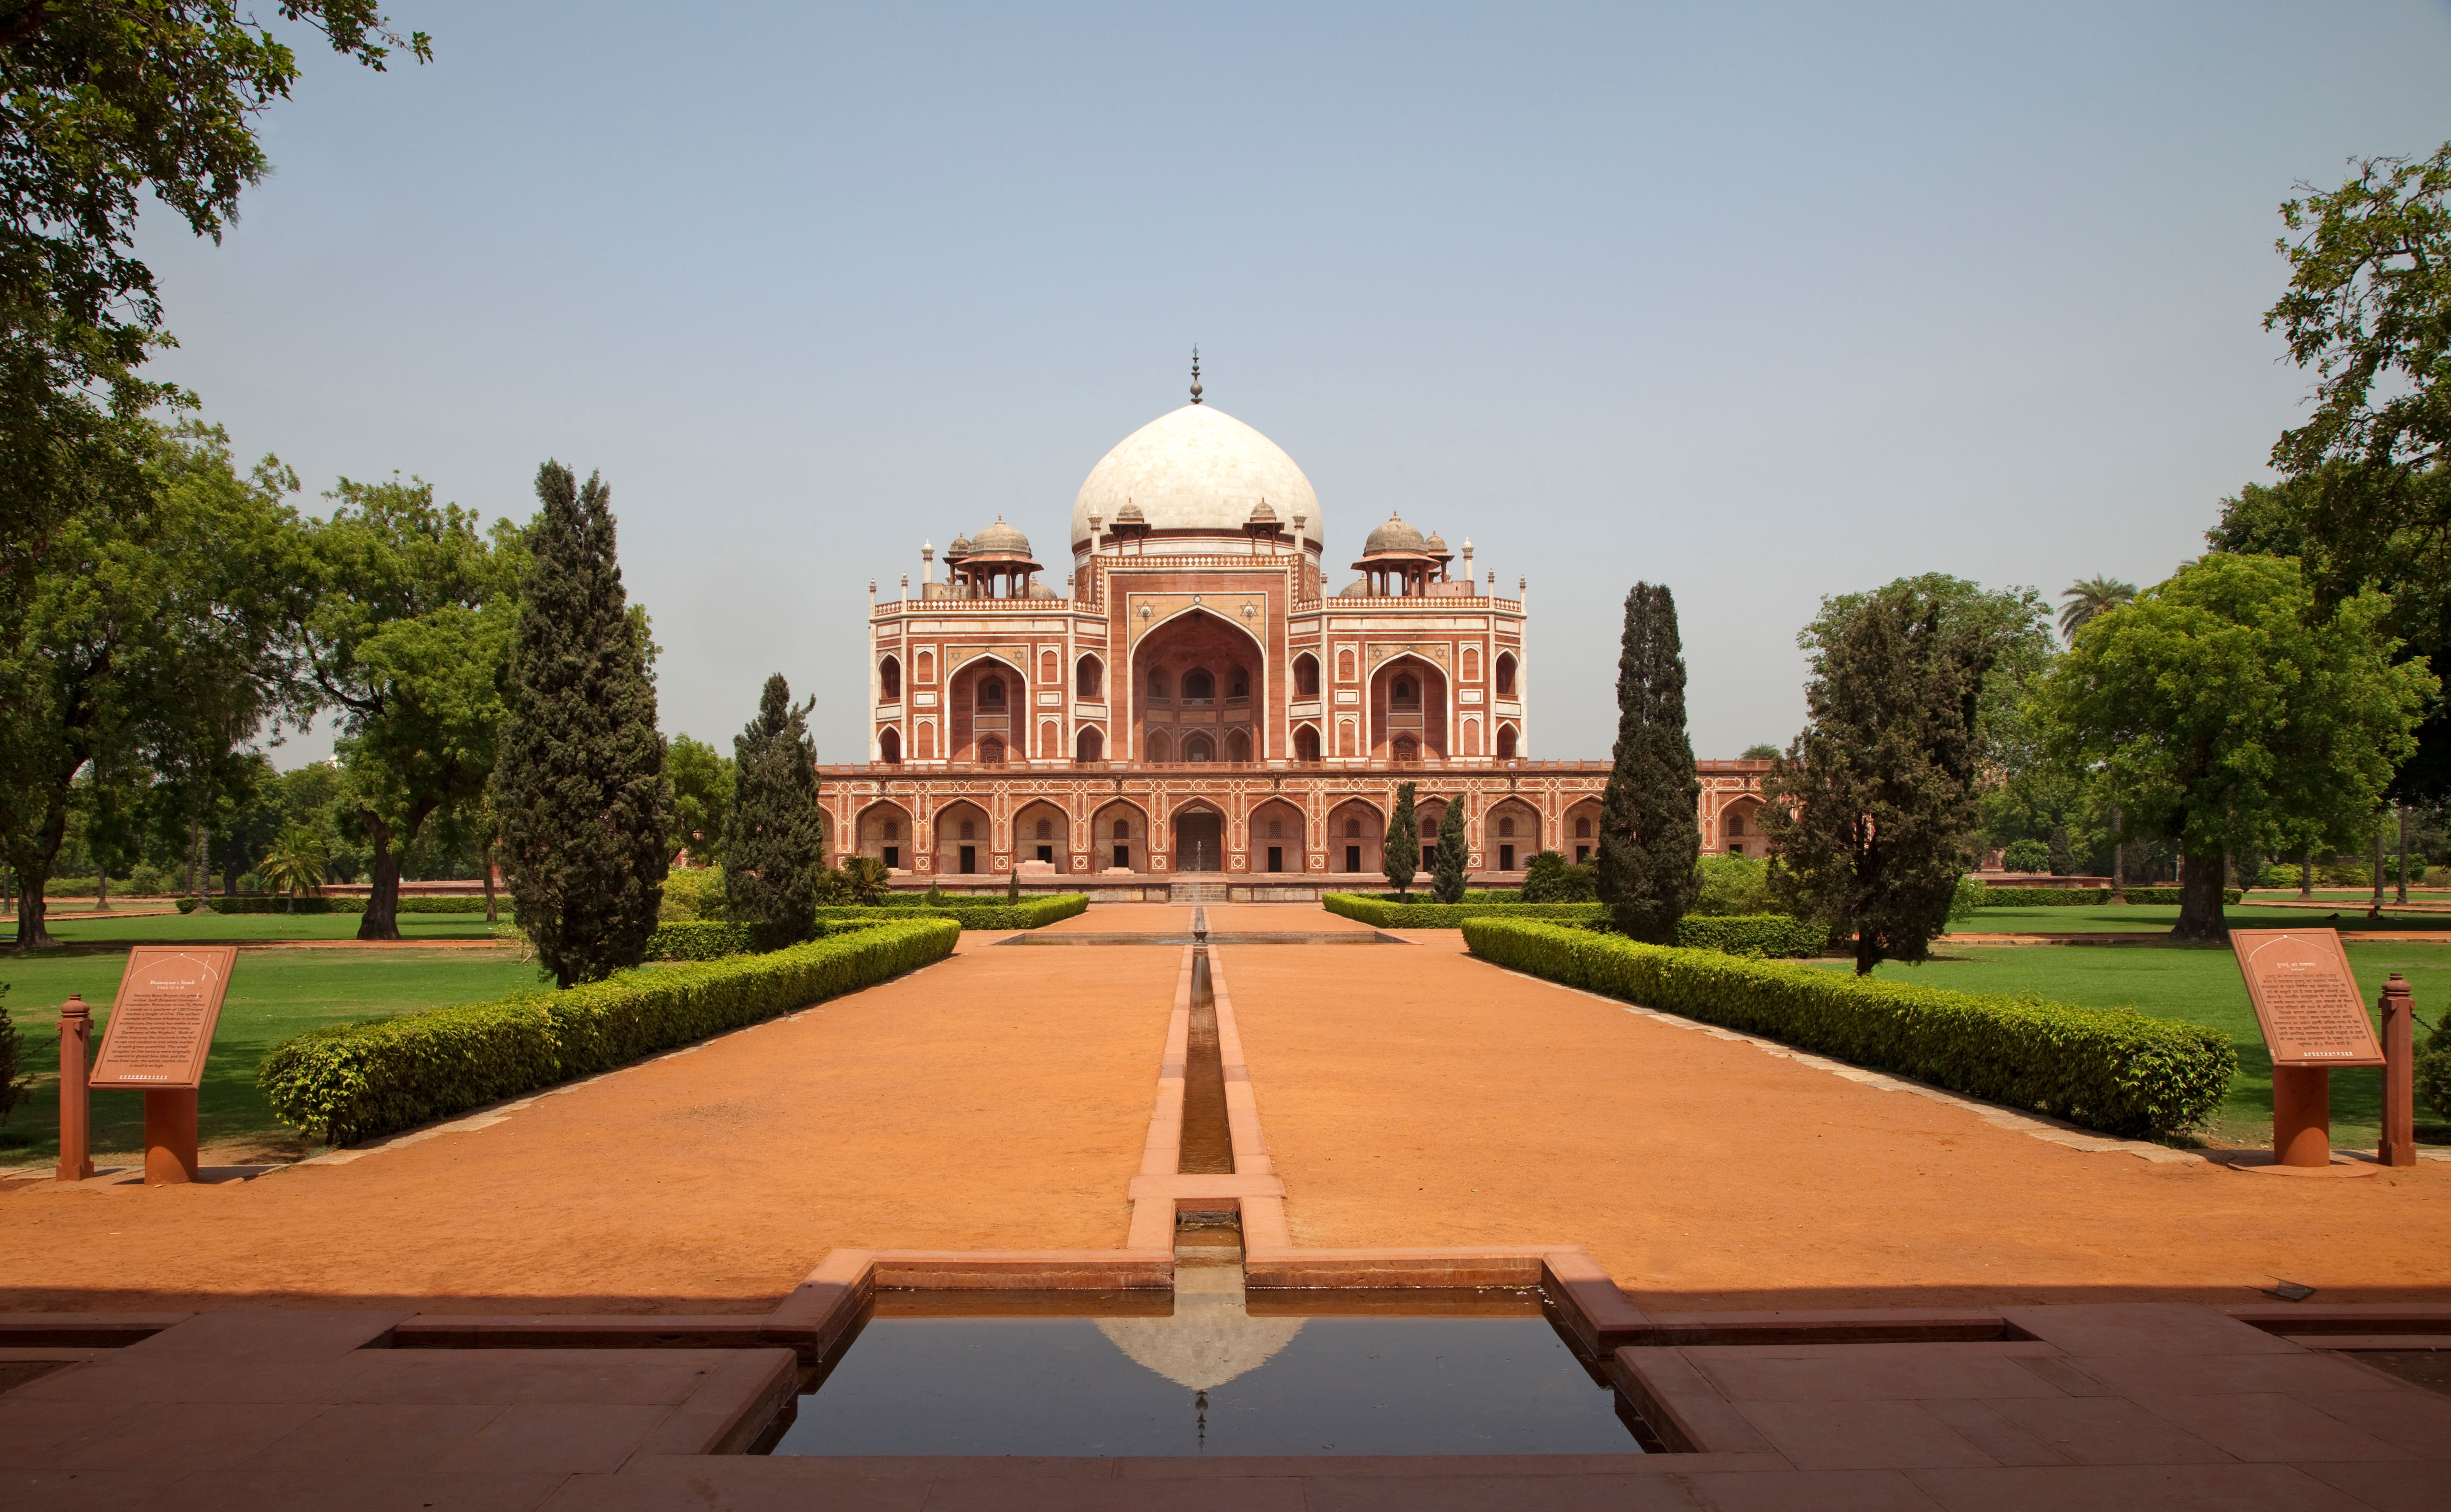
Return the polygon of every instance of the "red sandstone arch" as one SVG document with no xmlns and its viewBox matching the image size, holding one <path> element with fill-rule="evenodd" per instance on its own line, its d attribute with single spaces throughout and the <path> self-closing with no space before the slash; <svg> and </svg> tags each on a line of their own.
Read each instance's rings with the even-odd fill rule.
<svg viewBox="0 0 2451 1512">
<path fill-rule="evenodd" d="M 1060 874 L 1071 873 L 1072 840 L 1069 816 L 1057 804 L 1042 799 L 1028 802 L 1016 810 L 1012 822 L 1010 854 L 1015 863 L 1043 859 L 1052 864 Z"/>
<path fill-rule="evenodd" d="M 995 850 L 992 825 L 984 808 L 967 799 L 956 799 L 941 807 L 931 819 L 937 873 L 944 874 L 991 874 L 995 870 L 993 859 Z M 963 850 L 970 847 L 971 866 L 967 874 L 962 869 Z"/>
<path fill-rule="evenodd" d="M 1117 866 L 1117 851 L 1123 852 L 1122 870 L 1143 874 L 1150 870 L 1149 852 L 1150 832 L 1147 814 L 1137 803 L 1118 798 L 1099 807 L 1090 820 L 1090 872 L 1109 871 Z"/>
<path fill-rule="evenodd" d="M 1270 798 L 1254 807 L 1247 821 L 1247 852 L 1251 874 L 1297 874 L 1308 871 L 1309 849 L 1306 819 L 1299 806 L 1283 798 Z M 1272 868 L 1268 863 L 1271 850 L 1278 851 L 1280 864 Z"/>
<path fill-rule="evenodd" d="M 910 811 L 897 801 L 878 800 L 860 810 L 853 820 L 853 853 L 882 861 L 894 870 L 908 872 L 915 869 L 917 835 Z"/>
<path fill-rule="evenodd" d="M 1349 796 L 1331 807 L 1326 818 L 1324 847 L 1327 857 L 1327 871 L 1364 876 L 1381 874 L 1386 822 L 1385 813 L 1370 800 Z"/>
</svg>

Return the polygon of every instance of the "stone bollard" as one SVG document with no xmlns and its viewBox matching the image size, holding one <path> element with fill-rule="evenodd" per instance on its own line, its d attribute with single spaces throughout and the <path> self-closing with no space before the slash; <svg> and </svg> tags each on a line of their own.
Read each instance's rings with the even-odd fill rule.
<svg viewBox="0 0 2451 1512">
<path fill-rule="evenodd" d="M 90 1153 L 90 1100 L 87 1083 L 91 1028 L 90 1008 L 74 992 L 60 1008 L 59 1155 L 55 1177 L 62 1182 L 83 1181 L 95 1174 Z"/>
<path fill-rule="evenodd" d="M 2391 972 L 2381 997 L 2382 1040 L 2384 1056 L 2382 1126 L 2378 1153 L 2379 1164 L 2385 1167 L 2412 1167 L 2418 1162 L 2414 1139 L 2413 1075 L 2415 1010 L 2412 992 L 2401 973 Z"/>
</svg>

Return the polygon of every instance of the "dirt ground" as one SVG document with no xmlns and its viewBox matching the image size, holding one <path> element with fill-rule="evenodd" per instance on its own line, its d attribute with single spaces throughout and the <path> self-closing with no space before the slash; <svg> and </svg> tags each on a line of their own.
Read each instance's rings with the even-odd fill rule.
<svg viewBox="0 0 2451 1512">
<path fill-rule="evenodd" d="M 1225 946 L 1219 952 L 1297 1243 L 1307 1246 L 1586 1245 L 1647 1306 L 1709 1309 L 2167 1298 L 2245 1301 L 2283 1277 L 2315 1286 L 2324 1300 L 2451 1299 L 2451 1163 L 2353 1181 L 2301 1180 L 2068 1149 L 1916 1095 L 1880 1090 L 1470 960 L 1454 932 L 1422 931 L 1407 945 Z M 537 1101 L 489 1127 L 234 1185 L 152 1189 L 127 1186 L 0 1194 L 0 1308 L 111 1309 L 275 1301 L 450 1300 L 449 1310 L 764 1310 L 832 1247 L 1108 1248 L 1122 1246 L 1182 949 L 1158 945 L 1010 946 L 972 933 L 953 959 L 876 989 Z M 1312 907 L 1212 905 L 1212 932 L 1315 933 L 1361 928 Z M 1186 930 L 1187 907 L 1101 907 L 1052 928 L 1072 934 Z"/>
<path fill-rule="evenodd" d="M 2322 1288 L 2322 1301 L 2444 1299 L 2451 1288 L 2451 1164 L 2354 1180 L 2297 1179 L 2064 1149 L 1909 1092 L 1878 1090 L 1735 1042 L 1675 1027 L 1469 958 L 1455 932 L 1419 932 L 1419 947 L 1362 949 L 1227 948 L 1219 952 L 1297 1245 L 1327 1247 L 1563 1243 L 1587 1245 L 1621 1286 L 1661 1307 L 1902 1306 L 2150 1296 L 2245 1302 L 2282 1277 Z"/>
<path fill-rule="evenodd" d="M 0 1195 L 0 1308 L 115 1309 L 289 1299 L 461 1298 L 461 1310 L 763 1310 L 791 1289 L 832 1247 L 1107 1247 L 1122 1245 L 1181 956 L 1178 946 L 1044 950 L 995 947 L 996 935 L 971 935 L 954 958 L 878 988 L 541 1099 L 491 1127 L 383 1150 L 346 1165 L 295 1168 L 242 1184 L 151 1189 L 124 1186 Z M 1096 992 L 1082 990 L 1094 954 Z"/>
</svg>

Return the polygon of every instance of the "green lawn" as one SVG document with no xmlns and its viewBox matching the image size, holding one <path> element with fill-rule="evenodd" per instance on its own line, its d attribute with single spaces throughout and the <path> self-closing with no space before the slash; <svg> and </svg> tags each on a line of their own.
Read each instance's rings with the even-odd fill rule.
<svg viewBox="0 0 2451 1512">
<path fill-rule="evenodd" d="M 494 997 L 538 983 L 537 970 L 511 952 L 449 950 L 248 952 L 237 960 L 202 1087 L 199 1125 L 202 1143 L 253 1141 L 268 1151 L 301 1151 L 295 1137 L 276 1124 L 254 1087 L 256 1066 L 281 1041 L 321 1025 Z M 24 1037 L 36 1095 L 13 1109 L 0 1130 L 0 1166 L 26 1166 L 57 1159 L 57 1005 L 74 991 L 95 1009 L 97 1043 L 126 964 L 125 948 L 70 945 L 32 956 L 0 956 L 0 981 L 12 985 L 4 1002 Z M 138 1150 L 142 1144 L 142 1092 L 98 1090 L 91 1095 L 96 1150 Z M 271 922 L 245 916 L 221 922 L 225 928 Z M 296 922 L 342 924 L 343 918 L 327 915 Z M 188 940 L 261 936 L 189 934 Z"/>
<path fill-rule="evenodd" d="M 1951 925 L 1952 930 L 1973 933 L 2166 933 L 2177 922 L 2178 905 L 2106 905 L 2083 907 L 2000 907 L 1981 909 Z M 2451 919 L 2441 913 L 2391 913 L 2387 908 L 2382 918 L 2367 920 L 2363 906 L 2341 908 L 2336 921 L 2332 913 L 2302 908 L 2260 907 L 2251 901 L 2226 907 L 2225 916 L 2232 928 L 2296 928 L 2331 926 L 2346 930 L 2379 931 L 2400 929 L 2429 931 L 2451 930 Z"/>
<path fill-rule="evenodd" d="M 2210 1132 L 2225 1144 L 2267 1145 L 2270 1133 L 2271 1066 L 2233 954 L 2228 946 L 2147 946 L 1941 947 L 1939 957 L 1920 967 L 1885 963 L 1875 970 L 1882 977 L 1959 991 L 2013 994 L 2030 992 L 2053 1000 L 2095 1007 L 2133 1007 L 2146 1013 L 2199 1023 L 2228 1034 L 2239 1051 L 2240 1070 Z M 2451 945 L 2350 942 L 2345 947 L 2370 1012 L 2388 972 L 2397 971 L 2408 977 L 2422 1023 L 2434 1024 L 2451 1005 Z M 2331 1073 L 2334 1143 L 2345 1147 L 2374 1144 L 2380 1132 L 2380 1071 L 2351 1068 Z M 2052 913 L 2105 912 L 2089 910 L 2038 910 Z M 1850 970 L 1841 962 L 1824 961 L 1830 970 Z"/>
<path fill-rule="evenodd" d="M 52 935 L 65 942 L 165 943 L 284 940 L 354 940 L 363 916 L 355 913 L 218 915 L 201 912 L 186 915 L 163 914 L 140 917 L 49 920 Z M 399 916 L 400 933 L 404 940 L 479 938 L 489 937 L 492 929 L 481 914 L 403 913 Z M 14 919 L 0 919 L 0 940 L 14 941 Z M 506 902 L 501 914 L 506 921 L 510 913 Z"/>
</svg>

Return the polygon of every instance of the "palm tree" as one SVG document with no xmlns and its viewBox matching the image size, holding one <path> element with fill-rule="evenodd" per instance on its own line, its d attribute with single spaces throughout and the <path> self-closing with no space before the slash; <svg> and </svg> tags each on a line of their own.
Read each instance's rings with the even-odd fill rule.
<svg viewBox="0 0 2451 1512">
<path fill-rule="evenodd" d="M 328 858 L 321 836 L 314 830 L 303 826 L 289 829 L 257 866 L 258 875 L 265 886 L 287 893 L 291 899 L 322 884 L 327 872 Z M 284 906 L 284 912 L 294 911 L 294 901 Z"/>
<path fill-rule="evenodd" d="M 2059 614 L 2059 625 L 2065 638 L 2072 642 L 2075 634 L 2094 619 L 2133 602 L 2139 593 L 2135 585 L 2107 577 L 2076 581 L 2060 596 L 2068 601 Z"/>
</svg>

